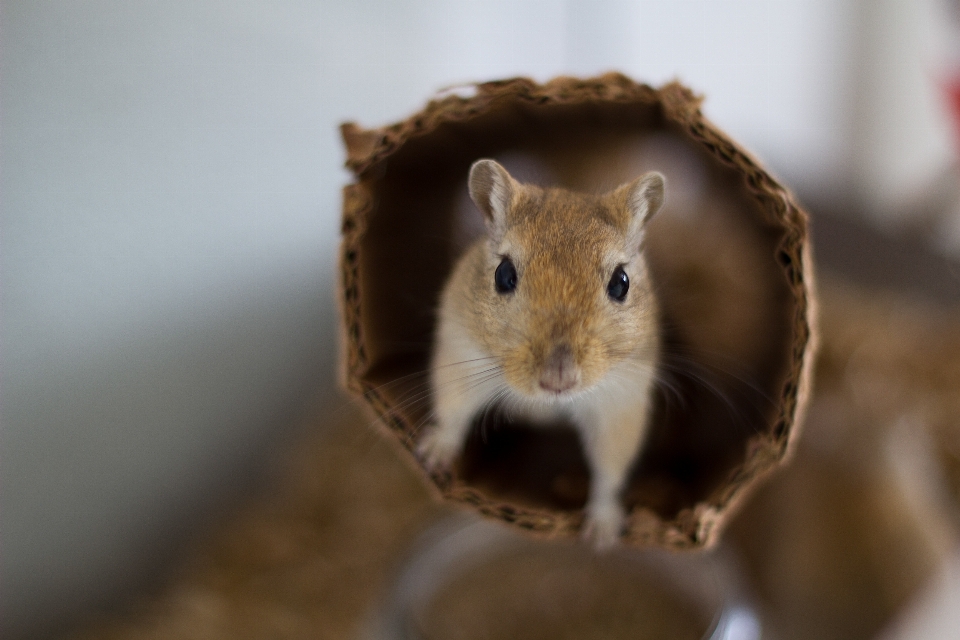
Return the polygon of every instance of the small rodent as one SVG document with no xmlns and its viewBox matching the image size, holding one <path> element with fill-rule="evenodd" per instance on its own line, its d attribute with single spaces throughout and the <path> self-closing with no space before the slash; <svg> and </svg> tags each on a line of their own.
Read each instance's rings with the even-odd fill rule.
<svg viewBox="0 0 960 640">
<path fill-rule="evenodd" d="M 652 389 L 656 378 L 661 345 L 657 302 L 652 288 L 643 249 L 646 224 L 664 203 L 664 176 L 652 171 L 604 195 L 595 196 L 554 188 L 543 188 L 518 182 L 497 162 L 483 158 L 471 166 L 468 183 L 470 196 L 485 217 L 488 236 L 475 242 L 458 261 L 442 293 L 430 372 L 436 422 L 421 436 L 416 449 L 428 470 L 448 469 L 462 449 L 473 421 L 479 412 L 496 402 L 507 412 L 544 425 L 562 418 L 576 425 L 590 471 L 591 479 L 582 535 L 600 549 L 617 543 L 626 517 L 619 497 L 649 425 Z"/>
</svg>

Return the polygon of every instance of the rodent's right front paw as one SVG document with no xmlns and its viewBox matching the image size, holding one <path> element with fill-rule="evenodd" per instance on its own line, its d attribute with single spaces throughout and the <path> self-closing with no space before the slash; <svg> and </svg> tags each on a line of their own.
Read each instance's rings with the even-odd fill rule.
<svg viewBox="0 0 960 640">
<path fill-rule="evenodd" d="M 617 545 L 621 536 L 625 520 L 623 508 L 616 504 L 604 504 L 602 505 L 592 505 L 588 506 L 585 520 L 581 534 L 582 538 L 591 543 L 596 551 L 601 553 L 608 551 Z"/>
<path fill-rule="evenodd" d="M 439 425 L 432 425 L 421 438 L 416 448 L 416 453 L 426 469 L 432 473 L 449 471 L 460 450 L 460 444 L 458 440 L 449 436 Z"/>
</svg>

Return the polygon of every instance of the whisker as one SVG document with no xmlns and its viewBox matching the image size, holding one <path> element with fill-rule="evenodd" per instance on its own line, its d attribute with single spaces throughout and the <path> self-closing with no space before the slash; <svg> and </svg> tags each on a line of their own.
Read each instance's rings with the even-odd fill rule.
<svg viewBox="0 0 960 640">
<path fill-rule="evenodd" d="M 404 397 L 401 402 L 396 403 L 392 408 L 392 412 L 401 412 L 408 408 L 414 403 L 424 400 L 430 397 L 440 388 L 453 385 L 459 383 L 466 383 L 462 390 L 464 392 L 468 391 L 483 383 L 499 374 L 499 367 L 493 367 L 480 371 L 471 373 L 467 375 L 451 380 L 446 381 L 438 386 L 427 384 L 421 386 L 421 390 L 411 396 Z"/>
</svg>

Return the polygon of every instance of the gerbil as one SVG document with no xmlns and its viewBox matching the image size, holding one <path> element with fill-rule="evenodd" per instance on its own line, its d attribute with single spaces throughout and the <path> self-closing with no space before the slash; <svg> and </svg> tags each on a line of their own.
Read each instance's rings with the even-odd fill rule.
<svg viewBox="0 0 960 640">
<path fill-rule="evenodd" d="M 485 217 L 488 236 L 474 243 L 458 261 L 442 293 L 431 370 L 431 379 L 436 421 L 418 441 L 418 454 L 431 471 L 449 467 L 461 451 L 475 416 L 494 402 L 512 414 L 545 424 L 564 417 L 577 428 L 592 477 L 582 535 L 601 549 L 616 543 L 622 531 L 625 513 L 619 499 L 627 475 L 640 450 L 650 419 L 651 394 L 660 353 L 658 310 L 643 251 L 645 226 L 663 203 L 664 177 L 653 171 L 600 197 L 519 183 L 497 162 L 485 159 L 472 164 L 468 182 L 470 195 Z"/>
</svg>

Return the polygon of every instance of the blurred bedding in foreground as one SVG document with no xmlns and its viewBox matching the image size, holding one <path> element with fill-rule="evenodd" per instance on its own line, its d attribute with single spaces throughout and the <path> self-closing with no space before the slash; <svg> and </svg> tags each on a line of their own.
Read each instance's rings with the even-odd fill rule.
<svg viewBox="0 0 960 640">
<path fill-rule="evenodd" d="M 763 638 L 947 638 L 956 628 L 950 599 L 960 588 L 960 339 L 960 280 L 944 270 L 941 291 L 879 288 L 857 273 L 856 257 L 825 242 L 821 272 L 821 344 L 814 401 L 793 463 L 772 477 L 745 504 L 714 553 L 734 560 L 742 587 L 755 610 Z M 423 533 L 453 512 L 432 502 L 424 487 L 370 421 L 345 401 L 344 410 L 310 418 L 312 436 L 292 448 L 277 485 L 246 505 L 203 540 L 156 594 L 136 598 L 128 609 L 88 623 L 77 639 L 164 638 L 356 637 L 365 630 Z M 545 578 L 536 580 L 499 556 L 477 560 L 445 590 L 441 609 L 423 608 L 417 619 L 423 630 L 464 638 L 494 637 L 505 629 L 525 637 L 606 637 L 632 629 L 689 630 L 690 610 L 665 603 L 653 618 L 625 620 L 623 598 L 611 597 L 609 589 L 623 579 L 612 568 L 555 559 L 571 551 L 557 548 L 539 560 L 524 556 Z M 889 240 L 865 228 L 827 218 L 814 230 L 865 247 L 897 248 L 908 261 L 952 268 L 950 261 Z M 564 580 L 575 580 L 583 610 L 528 605 L 562 597 Z M 522 596 L 526 608 L 508 606 Z M 842 262 L 847 276 L 830 267 Z"/>
</svg>

